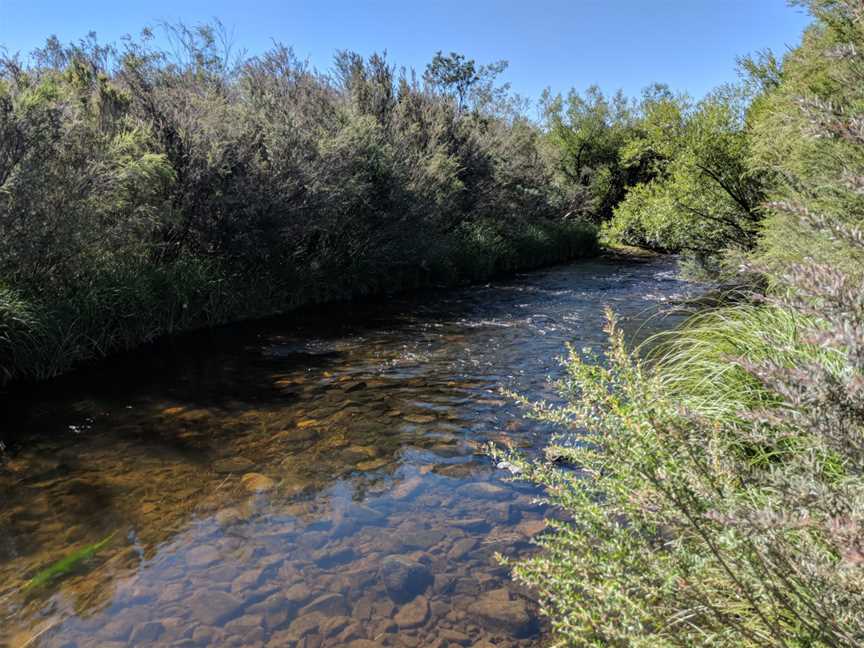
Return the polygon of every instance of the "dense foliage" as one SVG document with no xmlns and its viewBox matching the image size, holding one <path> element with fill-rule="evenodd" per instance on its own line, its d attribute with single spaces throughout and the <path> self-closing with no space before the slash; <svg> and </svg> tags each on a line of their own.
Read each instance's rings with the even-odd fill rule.
<svg viewBox="0 0 864 648">
<path fill-rule="evenodd" d="M 421 81 L 376 54 L 367 60 L 352 52 L 339 52 L 331 74 L 317 73 L 280 45 L 257 57 L 236 57 L 218 24 L 196 28 L 166 27 L 158 40 L 150 31 L 118 48 L 99 45 L 93 37 L 67 47 L 53 39 L 31 58 L 0 60 L 0 269 L 0 378 L 55 375 L 76 361 L 140 343 L 165 333 L 283 310 L 299 304 L 489 276 L 496 273 L 570 259 L 595 248 L 594 227 L 564 216 L 564 203 L 540 150 L 540 131 L 515 108 L 520 104 L 495 80 L 506 64 L 479 66 L 460 55 L 437 53 Z"/>
<path fill-rule="evenodd" d="M 515 566 L 516 577 L 536 587 L 562 646 L 855 646 L 864 644 L 864 205 L 864 101 L 864 7 L 854 0 L 810 0 L 814 21 L 799 47 L 779 64 L 769 56 L 746 63 L 761 88 L 742 121 L 710 97 L 682 119 L 681 149 L 663 153 L 664 165 L 653 180 L 629 192 L 610 225 L 618 235 L 650 235 L 653 217 L 680 250 L 691 248 L 680 235 L 696 237 L 720 263 L 748 251 L 748 271 L 768 278 L 769 293 L 701 315 L 659 341 L 646 356 L 629 354 L 610 314 L 611 347 L 603 358 L 572 351 L 563 361 L 567 373 L 558 385 L 566 406 L 524 402 L 532 415 L 567 428 L 548 454 L 565 466 L 508 457 L 530 478 L 547 487 L 549 499 L 566 513 L 540 541 L 542 552 Z M 691 218 L 697 208 L 724 219 L 716 240 L 698 228 L 707 220 Z"/>
<path fill-rule="evenodd" d="M 747 81 L 739 85 L 723 87 L 696 103 L 685 95 L 676 95 L 660 83 L 645 89 L 638 101 L 625 98 L 620 92 L 609 99 L 596 87 L 583 94 L 572 92 L 565 98 L 548 92 L 543 96 L 545 149 L 557 188 L 568 202 L 571 212 L 604 224 L 606 241 L 683 254 L 695 270 L 717 276 L 721 258 L 732 251 L 747 252 L 756 245 L 764 213 L 763 204 L 772 174 L 752 164 L 754 123 L 763 107 L 765 89 L 769 81 L 763 80 L 764 62 L 748 60 L 742 67 Z"/>
</svg>

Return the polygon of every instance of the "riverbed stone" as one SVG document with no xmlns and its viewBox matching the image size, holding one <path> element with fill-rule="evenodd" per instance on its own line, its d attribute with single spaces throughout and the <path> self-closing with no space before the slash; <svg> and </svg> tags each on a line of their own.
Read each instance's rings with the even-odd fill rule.
<svg viewBox="0 0 864 648">
<path fill-rule="evenodd" d="M 130 645 L 138 645 L 144 643 L 156 641 L 164 632 L 165 628 L 162 623 L 154 621 L 139 624 L 133 629 L 129 638 Z"/>
<path fill-rule="evenodd" d="M 275 487 L 275 482 L 271 478 L 259 473 L 245 473 L 241 479 L 241 482 L 247 491 L 258 493 L 267 492 L 271 490 Z"/>
<path fill-rule="evenodd" d="M 397 603 L 404 603 L 423 593 L 433 582 L 433 577 L 429 569 L 424 565 L 418 562 L 399 557 L 389 557 L 382 563 L 379 573 L 381 579 L 390 598 Z"/>
<path fill-rule="evenodd" d="M 356 554 L 353 548 L 349 546 L 345 547 L 326 548 L 314 553 L 313 557 L 317 565 L 324 569 L 329 569 L 335 566 L 347 563 L 355 559 Z"/>
<path fill-rule="evenodd" d="M 400 535 L 398 539 L 404 547 L 411 549 L 428 549 L 442 540 L 446 536 L 443 532 L 436 529 L 425 529 L 405 533 Z"/>
<path fill-rule="evenodd" d="M 398 625 L 400 630 L 409 630 L 423 625 L 429 617 L 429 603 L 427 598 L 423 596 L 419 596 L 411 601 L 401 606 L 395 615 L 394 620 Z"/>
<path fill-rule="evenodd" d="M 476 547 L 478 543 L 477 539 L 468 537 L 456 541 L 447 554 L 448 559 L 456 561 L 462 559 Z"/>
<path fill-rule="evenodd" d="M 375 457 L 377 453 L 374 448 L 367 446 L 352 445 L 339 451 L 339 460 L 344 463 L 351 464 L 356 464 L 362 461 L 371 459 Z"/>
<path fill-rule="evenodd" d="M 129 620 L 120 618 L 109 622 L 103 626 L 99 632 L 100 635 L 108 639 L 118 641 L 126 641 L 133 629 L 134 623 Z"/>
<path fill-rule="evenodd" d="M 488 530 L 490 526 L 485 518 L 476 517 L 472 518 L 466 518 L 449 520 L 450 525 L 465 531 L 474 532 L 480 532 Z"/>
<path fill-rule="evenodd" d="M 348 607 L 344 596 L 336 593 L 328 593 L 320 596 L 309 603 L 300 610 L 300 615 L 309 615 L 313 613 L 320 613 L 329 616 L 335 616 L 337 615 L 348 616 Z"/>
<path fill-rule="evenodd" d="M 465 646 L 471 645 L 471 639 L 469 635 L 456 629 L 442 628 L 438 632 L 439 636 L 449 642 Z"/>
<path fill-rule="evenodd" d="M 482 465 L 477 462 L 471 462 L 448 464 L 437 464 L 434 469 L 435 474 L 456 479 L 463 479 L 468 477 L 477 472 Z"/>
<path fill-rule="evenodd" d="M 252 461 L 245 457 L 237 456 L 217 460 L 213 462 L 212 467 L 215 472 L 219 474 L 226 474 L 243 473 L 247 472 L 255 465 Z"/>
<path fill-rule="evenodd" d="M 476 619 L 489 631 L 508 634 L 519 638 L 529 636 L 536 628 L 537 620 L 526 601 L 520 598 L 509 600 L 509 592 L 505 589 L 491 590 L 483 594 L 474 602 L 468 606 L 468 613 Z"/>
<path fill-rule="evenodd" d="M 344 630 L 352 621 L 350 617 L 344 616 L 337 616 L 325 619 L 320 625 L 320 633 L 325 639 L 336 636 Z"/>
<path fill-rule="evenodd" d="M 235 578 L 231 586 L 231 591 L 235 593 L 244 591 L 248 589 L 257 587 L 264 579 L 265 569 L 261 568 L 256 568 L 245 571 Z"/>
<path fill-rule="evenodd" d="M 250 631 L 260 629 L 263 625 L 263 615 L 246 614 L 225 624 L 225 629 L 230 633 L 247 635 Z"/>
<path fill-rule="evenodd" d="M 291 623 L 287 630 L 275 633 L 267 646 L 288 646 L 293 645 L 293 642 L 297 642 L 312 634 L 317 634 L 321 623 L 326 618 L 321 613 L 314 613 L 299 616 Z"/>
<path fill-rule="evenodd" d="M 241 522 L 248 517 L 239 508 L 233 507 L 218 510 L 215 516 L 217 523 L 224 527 L 231 526 Z"/>
<path fill-rule="evenodd" d="M 349 518 L 361 525 L 367 525 L 372 526 L 386 523 L 388 517 L 384 513 L 365 505 L 358 504 L 351 507 L 345 511 L 345 517 Z"/>
<path fill-rule="evenodd" d="M 414 476 L 397 484 L 391 493 L 391 498 L 398 500 L 406 500 L 412 498 L 422 486 L 423 482 L 422 478 Z"/>
<path fill-rule="evenodd" d="M 521 521 L 516 528 L 517 532 L 527 537 L 532 537 L 542 532 L 546 528 L 547 524 L 545 519 L 527 519 Z"/>
<path fill-rule="evenodd" d="M 369 472 L 377 470 L 391 463 L 390 459 L 382 457 L 359 462 L 355 466 L 358 471 Z"/>
<path fill-rule="evenodd" d="M 408 414 L 403 417 L 404 420 L 412 423 L 419 424 L 426 424 L 431 423 L 435 421 L 437 417 L 432 415 L 414 414 Z"/>
<path fill-rule="evenodd" d="M 352 622 L 340 632 L 337 638 L 338 642 L 336 645 L 345 645 L 355 640 L 364 638 L 363 626 L 356 622 Z"/>
<path fill-rule="evenodd" d="M 235 596 L 226 592 L 216 590 L 206 591 L 195 593 L 189 600 L 189 606 L 194 619 L 206 625 L 218 625 L 235 616 L 243 607 L 243 601 Z"/>
<path fill-rule="evenodd" d="M 303 582 L 299 582 L 288 588 L 284 593 L 284 597 L 288 602 L 299 605 L 303 604 L 311 599 L 313 595 L 312 590 Z"/>
<path fill-rule="evenodd" d="M 186 562 L 190 567 L 197 568 L 204 568 L 220 561 L 221 557 L 217 548 L 212 545 L 201 545 L 190 550 L 186 555 Z"/>
<path fill-rule="evenodd" d="M 505 501 L 514 497 L 514 493 L 506 488 L 487 482 L 473 482 L 462 486 L 457 489 L 458 493 L 462 496 L 477 499 L 497 501 Z"/>
<path fill-rule="evenodd" d="M 380 648 L 382 644 L 372 640 L 359 638 L 354 640 L 347 644 L 347 648 Z"/>
</svg>

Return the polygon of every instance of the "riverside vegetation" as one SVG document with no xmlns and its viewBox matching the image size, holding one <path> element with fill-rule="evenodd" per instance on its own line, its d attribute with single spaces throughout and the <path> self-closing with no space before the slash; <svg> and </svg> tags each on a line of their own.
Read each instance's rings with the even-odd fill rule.
<svg viewBox="0 0 864 648">
<path fill-rule="evenodd" d="M 562 361 L 566 375 L 557 385 L 567 404 L 560 406 L 516 396 L 534 417 L 565 427 L 546 455 L 560 463 L 534 462 L 503 452 L 530 479 L 546 487 L 549 500 L 569 515 L 541 539 L 542 552 L 515 565 L 516 578 L 536 588 L 561 646 L 864 646 L 864 222 L 864 6 L 855 0 L 812 0 L 806 3 L 814 18 L 800 45 L 778 61 L 770 52 L 741 62 L 747 80 L 742 89 L 725 88 L 694 106 L 665 98 L 650 109 L 644 131 L 620 146 L 619 132 L 632 127 L 619 117 L 599 129 L 616 152 L 592 170 L 601 201 L 615 186 L 616 170 L 633 159 L 654 167 L 654 177 L 627 192 L 604 229 L 610 239 L 684 252 L 691 271 L 746 283 L 745 298 L 697 316 L 678 330 L 654 340 L 648 352 L 628 352 L 612 313 L 609 318 L 610 346 L 602 357 L 572 348 Z M 562 169 L 591 145 L 577 141 L 565 118 L 561 120 Z"/>
<path fill-rule="evenodd" d="M 350 51 L 337 54 L 332 74 L 319 74 L 280 45 L 257 57 L 235 56 L 219 25 L 162 28 L 161 50 L 150 31 L 118 48 L 98 44 L 94 36 L 67 47 L 52 39 L 25 61 L 11 56 L 0 61 L 0 295 L 0 380 L 51 377 L 82 360 L 133 346 L 171 332 L 284 311 L 294 306 L 441 283 L 469 281 L 591 254 L 596 250 L 595 227 L 579 219 L 562 219 L 564 195 L 553 185 L 539 145 L 540 131 L 521 114 L 519 101 L 495 82 L 505 63 L 479 66 L 459 55 L 436 55 L 420 79 L 376 55 L 366 60 Z"/>
</svg>

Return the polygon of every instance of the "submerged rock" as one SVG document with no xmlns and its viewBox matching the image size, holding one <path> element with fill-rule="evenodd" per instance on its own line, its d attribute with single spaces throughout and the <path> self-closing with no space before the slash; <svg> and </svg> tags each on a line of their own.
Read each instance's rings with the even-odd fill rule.
<svg viewBox="0 0 864 648">
<path fill-rule="evenodd" d="M 404 547 L 415 549 L 426 549 L 440 542 L 446 536 L 443 532 L 433 529 L 428 529 L 404 533 L 398 538 Z"/>
<path fill-rule="evenodd" d="M 433 577 L 429 569 L 420 563 L 398 557 L 390 557 L 385 560 L 380 568 L 379 575 L 390 598 L 397 603 L 404 603 L 423 593 L 433 582 Z"/>
<path fill-rule="evenodd" d="M 329 616 L 347 616 L 349 613 L 346 601 L 343 595 L 334 593 L 328 593 L 320 596 L 312 601 L 300 610 L 300 616 L 307 615 L 314 613 L 320 613 Z"/>
<path fill-rule="evenodd" d="M 456 561 L 461 559 L 471 552 L 476 547 L 478 543 L 477 539 L 473 538 L 463 538 L 455 542 L 447 555 L 448 559 Z"/>
<path fill-rule="evenodd" d="M 252 461 L 246 458 L 237 456 L 218 460 L 212 464 L 213 470 L 219 474 L 243 473 L 248 471 L 255 465 Z"/>
<path fill-rule="evenodd" d="M 474 531 L 476 532 L 488 530 L 490 526 L 485 518 L 464 518 L 460 519 L 449 520 L 450 525 L 466 531 Z"/>
<path fill-rule="evenodd" d="M 316 564 L 320 567 L 326 569 L 349 562 L 355 559 L 356 553 L 352 547 L 341 547 L 339 548 L 323 549 L 317 552 L 313 556 Z"/>
<path fill-rule="evenodd" d="M 528 637 L 537 630 L 537 620 L 526 601 L 522 599 L 510 600 L 508 590 L 503 589 L 489 591 L 483 594 L 473 603 L 468 606 L 468 613 L 475 618 L 488 630 L 512 635 L 516 637 Z"/>
<path fill-rule="evenodd" d="M 201 568 L 209 566 L 217 562 L 221 559 L 220 553 L 216 547 L 212 545 L 201 545 L 190 550 L 186 555 L 186 562 L 190 567 L 197 568 Z"/>
<path fill-rule="evenodd" d="M 406 500 L 414 496 L 421 487 L 423 483 L 422 477 L 413 477 L 398 484 L 391 493 L 391 498 L 398 500 Z"/>
<path fill-rule="evenodd" d="M 412 601 L 407 603 L 400 608 L 395 615 L 394 620 L 398 625 L 400 630 L 409 630 L 423 625 L 429 617 L 429 601 L 423 596 L 419 596 Z"/>
<path fill-rule="evenodd" d="M 460 495 L 476 499 L 481 499 L 497 501 L 502 501 L 514 498 L 514 493 L 506 488 L 487 482 L 473 482 L 462 486 L 457 490 Z"/>
<path fill-rule="evenodd" d="M 231 618 L 237 615 L 243 606 L 242 600 L 235 596 L 223 591 L 202 591 L 195 594 L 190 598 L 189 603 L 192 618 L 206 625 L 220 625 Z"/>
<path fill-rule="evenodd" d="M 430 415 L 424 415 L 410 414 L 403 417 L 404 420 L 412 423 L 421 424 L 427 424 L 435 421 L 437 417 Z"/>
<path fill-rule="evenodd" d="M 288 602 L 296 604 L 302 604 L 312 598 L 313 594 L 312 590 L 304 583 L 300 582 L 293 585 L 284 592 L 284 597 Z"/>
<path fill-rule="evenodd" d="M 259 473 L 247 473 L 241 478 L 241 482 L 246 489 L 251 492 L 267 492 L 271 490 L 275 487 L 275 482 L 270 478 Z"/>
<path fill-rule="evenodd" d="M 321 623 L 325 619 L 321 613 L 304 614 L 294 620 L 286 631 L 274 634 L 267 646 L 289 646 L 309 635 L 317 633 Z"/>
</svg>

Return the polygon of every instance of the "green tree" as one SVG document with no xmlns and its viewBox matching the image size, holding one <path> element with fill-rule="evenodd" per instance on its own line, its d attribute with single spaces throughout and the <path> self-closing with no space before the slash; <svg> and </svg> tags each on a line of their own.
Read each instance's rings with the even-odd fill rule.
<svg viewBox="0 0 864 648">
<path fill-rule="evenodd" d="M 724 88 L 707 97 L 690 110 L 686 101 L 663 100 L 648 106 L 642 125 L 643 135 L 628 143 L 621 154 L 625 162 L 645 160 L 646 154 L 662 162 L 654 165 L 658 172 L 655 178 L 634 188 L 615 210 L 615 214 L 606 231 L 613 240 L 673 252 L 683 252 L 703 266 L 712 266 L 728 249 L 751 250 L 756 244 L 763 212 L 761 206 L 765 198 L 766 176 L 753 171 L 750 166 L 750 131 L 747 121 L 747 98 L 737 88 Z"/>
</svg>

